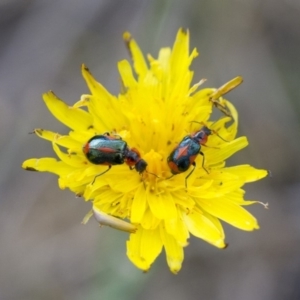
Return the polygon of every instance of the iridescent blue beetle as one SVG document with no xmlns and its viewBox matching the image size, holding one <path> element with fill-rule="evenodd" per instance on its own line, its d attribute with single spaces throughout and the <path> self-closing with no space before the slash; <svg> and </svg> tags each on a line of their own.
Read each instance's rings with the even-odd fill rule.
<svg viewBox="0 0 300 300">
<path fill-rule="evenodd" d="M 205 145 L 207 141 L 208 137 L 212 132 L 208 127 L 204 126 L 199 130 L 192 134 L 185 136 L 177 146 L 170 154 L 167 159 L 168 165 L 173 175 L 170 178 L 177 174 L 183 173 L 189 169 L 192 164 L 193 168 L 190 173 L 186 176 L 185 181 L 185 185 L 187 188 L 187 180 L 194 170 L 196 166 L 195 160 L 198 154 L 203 155 L 202 165 L 203 169 L 208 173 L 204 166 L 204 154 L 201 150 L 201 145 Z"/>
<path fill-rule="evenodd" d="M 140 154 L 138 150 L 134 148 L 130 149 L 125 141 L 121 139 L 121 137 L 108 135 L 110 133 L 106 133 L 102 135 L 96 135 L 89 140 L 83 147 L 83 152 L 88 160 L 93 164 L 100 165 L 106 165 L 109 167 L 105 171 L 95 176 L 93 182 L 94 184 L 95 179 L 100 176 L 109 171 L 112 165 L 119 165 L 125 163 L 129 166 L 131 170 L 135 168 L 137 172 L 142 173 L 146 170 L 147 162 L 141 158 Z"/>
</svg>

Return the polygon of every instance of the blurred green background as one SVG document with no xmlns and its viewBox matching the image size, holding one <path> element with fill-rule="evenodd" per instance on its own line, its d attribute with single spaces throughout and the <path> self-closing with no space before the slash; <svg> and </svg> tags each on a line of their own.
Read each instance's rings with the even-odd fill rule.
<svg viewBox="0 0 300 300">
<path fill-rule="evenodd" d="M 300 189 L 299 178 L 300 58 L 300 0 L 228 0 L 222 1 L 210 0 L 152 0 L 87 0 L 83 1 L 65 0 L 58 1 L 34 0 L 0 0 L 0 207 L 0 299 L 14 300 L 57 299 L 150 300 L 154 299 L 255 300 L 300 299 Z M 30 157 L 53 156 L 50 144 L 27 133 L 40 127 L 63 133 L 68 132 L 47 110 L 40 95 L 50 89 L 71 105 L 88 91 L 80 72 L 81 63 L 85 63 L 99 81 L 113 93 L 118 93 L 120 86 L 116 63 L 129 55 L 122 41 L 122 33 L 126 30 L 131 32 L 145 53 L 157 54 L 160 47 L 172 45 L 179 26 L 189 28 L 191 33 L 191 48 L 196 47 L 200 53 L 192 67 L 195 71 L 194 82 L 207 77 L 206 86 L 218 87 L 238 74 L 244 76 L 244 83 L 227 96 L 239 109 L 240 123 L 239 135 L 248 135 L 250 145 L 231 159 L 230 164 L 246 163 L 272 171 L 274 177 L 246 186 L 246 199 L 255 199 L 269 203 L 269 211 L 258 205 L 248 208 L 258 219 L 261 227 L 259 231 L 247 233 L 225 225 L 229 247 L 225 250 L 219 250 L 195 238 L 190 238 L 190 246 L 185 249 L 185 260 L 181 272 L 176 276 L 170 273 L 163 253 L 148 274 L 144 274 L 127 260 L 125 244 L 127 234 L 107 228 L 99 228 L 94 219 L 84 226 L 79 224 L 91 205 L 75 197 L 71 192 L 58 190 L 56 176 L 26 172 L 20 168 L 22 161 Z"/>
</svg>

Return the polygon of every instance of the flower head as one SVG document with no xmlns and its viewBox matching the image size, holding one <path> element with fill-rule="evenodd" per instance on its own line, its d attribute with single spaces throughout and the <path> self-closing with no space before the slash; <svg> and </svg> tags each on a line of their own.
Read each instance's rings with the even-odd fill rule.
<svg viewBox="0 0 300 300">
<path fill-rule="evenodd" d="M 90 90 L 90 95 L 84 95 L 71 107 L 67 105 L 52 92 L 44 93 L 43 98 L 48 108 L 56 118 L 70 128 L 68 136 L 41 129 L 35 129 L 36 135 L 51 142 L 58 159 L 52 158 L 29 159 L 23 163 L 23 168 L 28 170 L 52 172 L 58 175 L 59 188 L 68 188 L 79 196 L 92 203 L 92 212 L 86 216 L 84 223 L 93 214 L 100 223 L 130 232 L 127 248 L 127 256 L 138 268 L 147 271 L 164 248 L 169 267 L 173 273 L 179 272 L 184 256 L 183 247 L 187 246 L 190 235 L 196 236 L 219 248 L 226 247 L 225 236 L 220 219 L 240 229 L 250 231 L 259 228 L 256 219 L 242 207 L 257 202 L 244 200 L 244 192 L 242 188 L 245 183 L 259 180 L 267 175 L 266 170 L 259 170 L 247 165 L 229 167 L 225 166 L 226 159 L 249 144 L 245 136 L 236 138 L 238 123 L 238 115 L 233 105 L 222 97 L 243 80 L 239 76 L 218 89 L 210 88 L 198 89 L 205 80 L 192 84 L 193 72 L 189 69 L 192 61 L 198 54 L 196 48 L 189 52 L 189 32 L 180 28 L 172 49 L 162 47 L 156 59 L 149 55 L 146 60 L 140 49 L 128 32 L 123 35 L 132 57 L 133 68 L 127 60 L 119 61 L 118 67 L 122 82 L 122 89 L 118 96 L 112 95 L 99 83 L 93 77 L 86 67 L 82 66 L 82 73 Z M 210 119 L 214 106 L 220 109 L 225 115 L 214 121 Z"/>
</svg>

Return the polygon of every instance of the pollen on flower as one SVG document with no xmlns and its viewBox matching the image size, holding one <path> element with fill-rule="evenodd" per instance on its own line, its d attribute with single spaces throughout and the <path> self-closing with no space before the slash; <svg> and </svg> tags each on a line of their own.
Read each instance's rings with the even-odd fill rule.
<svg viewBox="0 0 300 300">
<path fill-rule="evenodd" d="M 238 125 L 238 114 L 234 106 L 222 97 L 243 82 L 240 75 L 218 88 L 201 88 L 207 79 L 194 80 L 190 65 L 198 53 L 196 49 L 189 50 L 189 31 L 180 28 L 172 48 L 161 48 L 156 59 L 149 54 L 146 59 L 136 42 L 127 31 L 123 36 L 130 53 L 133 64 L 126 60 L 121 60 L 118 64 L 122 85 L 120 95 L 112 95 L 105 87 L 95 80 L 87 67 L 82 66 L 82 73 L 91 93 L 83 95 L 73 106 L 68 106 L 52 92 L 44 93 L 43 98 L 50 112 L 61 122 L 71 129 L 68 135 L 61 135 L 48 130 L 37 129 L 33 132 L 39 137 L 50 141 L 57 158 L 34 158 L 25 161 L 22 166 L 27 170 L 52 172 L 57 175 L 60 189 L 67 188 L 91 203 L 93 207 L 83 220 L 85 224 L 93 215 L 99 223 L 129 233 L 127 244 L 127 255 L 134 265 L 146 272 L 164 248 L 168 266 L 173 273 L 177 273 L 181 268 L 184 256 L 183 248 L 187 246 L 190 235 L 200 238 L 218 248 L 226 248 L 225 235 L 220 221 L 224 221 L 242 230 L 251 231 L 259 228 L 257 221 L 243 206 L 261 202 L 244 200 L 245 192 L 242 188 L 245 183 L 256 181 L 266 176 L 268 171 L 256 169 L 249 165 L 226 166 L 226 159 L 249 144 L 246 137 L 236 137 Z M 223 116 L 213 121 L 211 115 L 214 109 L 220 110 Z"/>
</svg>

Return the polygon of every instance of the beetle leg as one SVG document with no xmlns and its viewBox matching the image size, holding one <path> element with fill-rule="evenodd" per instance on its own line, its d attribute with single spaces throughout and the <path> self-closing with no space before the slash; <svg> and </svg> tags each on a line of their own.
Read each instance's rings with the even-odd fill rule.
<svg viewBox="0 0 300 300">
<path fill-rule="evenodd" d="M 202 165 L 202 167 L 206 172 L 208 175 L 209 173 L 205 167 L 204 166 L 205 158 L 204 153 L 200 151 L 199 154 L 203 156 Z"/>
<path fill-rule="evenodd" d="M 209 100 L 211 101 L 213 105 L 217 108 L 225 115 L 229 117 L 233 118 L 233 117 L 229 109 L 225 104 L 221 103 L 219 99 L 215 99 L 211 98 Z"/>
<path fill-rule="evenodd" d="M 193 169 L 191 171 L 185 178 L 185 188 L 187 188 L 187 180 L 194 171 L 196 166 L 196 163 L 194 162 L 191 164 L 193 165 Z"/>
<path fill-rule="evenodd" d="M 111 166 L 110 164 L 108 167 L 108 169 L 101 173 L 96 175 L 93 180 L 91 184 L 93 185 L 97 177 L 98 177 L 104 174 L 110 170 Z"/>
<path fill-rule="evenodd" d="M 121 136 L 117 134 L 113 134 L 113 136 L 118 138 L 118 139 L 122 140 L 122 137 Z M 110 132 L 105 132 L 101 135 L 107 136 L 111 136 Z"/>
<path fill-rule="evenodd" d="M 229 141 L 225 139 L 221 136 L 220 136 L 216 130 L 210 130 L 222 140 L 226 142 L 230 142 Z"/>
</svg>

